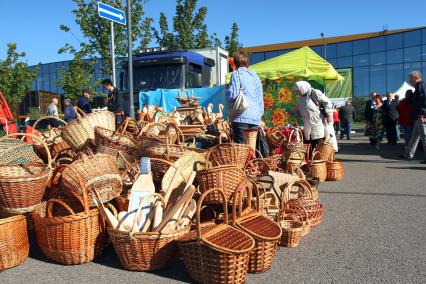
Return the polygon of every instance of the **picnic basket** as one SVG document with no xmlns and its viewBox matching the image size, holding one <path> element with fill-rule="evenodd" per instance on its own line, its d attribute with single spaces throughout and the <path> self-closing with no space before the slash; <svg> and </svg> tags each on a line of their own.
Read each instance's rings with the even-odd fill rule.
<svg viewBox="0 0 426 284">
<path fill-rule="evenodd" d="M 73 172 L 78 181 L 77 187 L 81 195 L 73 191 L 68 192 L 64 199 L 54 198 L 48 200 L 45 208 L 41 207 L 34 211 L 32 215 L 35 226 L 36 238 L 37 244 L 46 257 L 60 263 L 70 265 L 80 264 L 90 262 L 101 253 L 105 244 L 107 238 L 105 224 L 100 217 L 98 208 L 90 209 L 87 189 L 78 170 L 71 165 L 60 166 L 55 172 L 54 179 L 51 187 L 57 187 L 61 176 L 66 169 Z M 59 207 L 58 211 L 54 211 L 54 205 Z M 61 216 L 53 216 L 54 212 Z M 83 211 L 78 212 L 82 207 Z M 71 201 L 70 197 L 75 198 Z"/>
<path fill-rule="evenodd" d="M 108 227 L 108 231 L 116 253 L 122 265 L 127 269 L 141 271 L 151 271 L 161 269 L 167 267 L 170 263 L 170 262 L 177 253 L 177 244 L 173 241 L 188 233 L 190 229 L 189 225 L 172 233 L 154 232 L 137 232 L 133 228 L 131 232 L 127 231 L 122 231 L 114 228 Z M 158 194 L 152 194 L 160 197 L 156 202 L 161 202 L 164 209 L 166 205 L 163 198 Z M 142 201 L 140 207 L 143 205 Z"/>
<path fill-rule="evenodd" d="M 118 167 L 113 156 L 102 154 L 95 154 L 89 156 L 83 155 L 81 159 L 75 161 L 71 164 L 75 170 L 75 171 L 68 167 L 64 169 L 62 175 L 61 186 L 68 191 L 76 191 L 80 194 L 82 194 L 79 179 L 81 178 L 88 191 L 89 206 L 91 207 L 95 206 L 92 188 L 96 187 L 101 197 L 102 202 L 107 202 L 118 196 L 122 190 L 122 179 L 120 175 Z"/>
<path fill-rule="evenodd" d="M 48 155 L 48 165 L 39 162 L 35 162 L 23 165 L 0 165 L 0 209 L 3 213 L 20 214 L 33 211 L 41 201 L 45 191 L 46 186 L 50 177 L 52 169 L 52 162 L 50 154 L 45 143 L 40 140 L 40 138 L 28 133 L 17 133 L 5 135 L 2 139 L 12 136 L 18 136 L 29 137 L 43 144 Z"/>
<path fill-rule="evenodd" d="M 27 225 L 25 216 L 21 215 L 14 216 L 0 219 L 0 271 L 21 264 L 28 257 L 29 251 L 29 243 L 27 231 Z"/>
<path fill-rule="evenodd" d="M 260 213 L 259 191 L 258 191 L 256 186 L 251 187 L 256 190 L 256 205 L 257 210 L 251 210 L 251 190 L 247 182 L 242 182 L 234 193 L 232 209 L 232 224 L 249 235 L 255 240 L 255 244 L 254 248 L 250 253 L 248 272 L 253 273 L 259 273 L 267 271 L 271 267 L 273 259 L 275 255 L 278 243 L 282 235 L 282 231 L 280 227 L 277 223 Z M 242 202 L 244 190 L 247 192 L 247 197 L 248 211 L 246 214 L 242 209 Z M 236 211 L 237 203 L 239 207 L 239 211 Z"/>
<path fill-rule="evenodd" d="M 201 194 L 197 203 L 196 214 L 195 229 L 181 238 L 177 240 L 180 252 L 183 258 L 185 266 L 191 278 L 196 282 L 218 284 L 244 283 L 248 270 L 248 264 L 251 250 L 254 248 L 254 239 L 250 236 L 242 231 L 228 224 L 228 217 L 227 198 L 220 189 L 213 188 Z M 212 222 L 200 223 L 200 213 L 203 201 L 209 195 L 214 192 L 221 196 L 224 213 L 223 223 L 219 224 Z"/>
</svg>

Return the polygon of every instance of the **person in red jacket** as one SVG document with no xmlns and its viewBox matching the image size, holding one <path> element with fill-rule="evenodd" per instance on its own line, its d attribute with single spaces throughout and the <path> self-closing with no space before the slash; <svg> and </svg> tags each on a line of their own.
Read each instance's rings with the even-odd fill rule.
<svg viewBox="0 0 426 284">
<path fill-rule="evenodd" d="M 333 118 L 334 124 L 333 124 L 336 136 L 337 135 L 338 135 L 340 127 L 339 111 L 338 106 L 334 106 L 333 113 Z"/>
<path fill-rule="evenodd" d="M 399 115 L 398 120 L 398 122 L 402 128 L 404 132 L 404 137 L 405 145 L 407 145 L 408 144 L 410 140 L 414 122 L 412 118 L 412 109 L 413 91 L 411 90 L 407 90 L 405 94 L 405 98 L 398 103 L 396 107 L 397 110 Z"/>
</svg>

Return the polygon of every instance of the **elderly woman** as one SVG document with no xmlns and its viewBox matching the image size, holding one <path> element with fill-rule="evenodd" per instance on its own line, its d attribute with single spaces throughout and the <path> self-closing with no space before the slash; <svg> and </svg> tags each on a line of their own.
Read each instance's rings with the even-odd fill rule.
<svg viewBox="0 0 426 284">
<path fill-rule="evenodd" d="M 295 84 L 294 89 L 300 97 L 298 104 L 298 109 L 304 124 L 304 133 L 305 143 L 311 144 L 311 149 L 314 149 L 317 145 L 319 141 L 325 137 L 325 123 L 333 123 L 333 110 L 331 101 L 319 90 L 312 88 L 308 82 L 304 81 L 300 81 Z"/>
<path fill-rule="evenodd" d="M 226 98 L 229 102 L 235 100 L 238 96 L 241 89 L 250 106 L 241 114 L 235 117 L 229 117 L 231 122 L 231 126 L 233 133 L 235 142 L 240 144 L 244 143 L 244 130 L 252 129 L 255 130 L 259 127 L 264 111 L 263 90 L 261 82 L 256 72 L 252 70 L 248 69 L 248 57 L 246 53 L 242 52 L 237 52 L 234 58 L 235 65 L 237 66 L 237 70 L 232 73 L 231 77 L 229 90 L 226 93 Z"/>
</svg>

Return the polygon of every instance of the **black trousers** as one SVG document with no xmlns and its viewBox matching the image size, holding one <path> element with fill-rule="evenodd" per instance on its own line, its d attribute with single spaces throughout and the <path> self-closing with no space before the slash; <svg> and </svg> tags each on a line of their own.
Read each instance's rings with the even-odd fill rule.
<svg viewBox="0 0 426 284">
<path fill-rule="evenodd" d="M 396 124 L 396 120 L 394 120 L 391 118 L 385 118 L 384 125 L 385 123 L 386 135 L 387 139 L 390 144 L 396 144 L 397 142 L 397 137 Z"/>
</svg>

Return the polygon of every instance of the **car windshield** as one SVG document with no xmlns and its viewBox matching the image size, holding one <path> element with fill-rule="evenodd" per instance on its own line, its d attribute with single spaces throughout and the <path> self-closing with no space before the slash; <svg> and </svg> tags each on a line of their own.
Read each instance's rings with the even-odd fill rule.
<svg viewBox="0 0 426 284">
<path fill-rule="evenodd" d="M 173 65 L 164 65 L 144 66 L 136 67 L 133 72 L 134 82 L 134 89 L 138 91 L 145 91 L 154 90 L 158 88 L 170 89 L 177 88 L 183 88 L 183 64 L 175 64 Z"/>
</svg>

